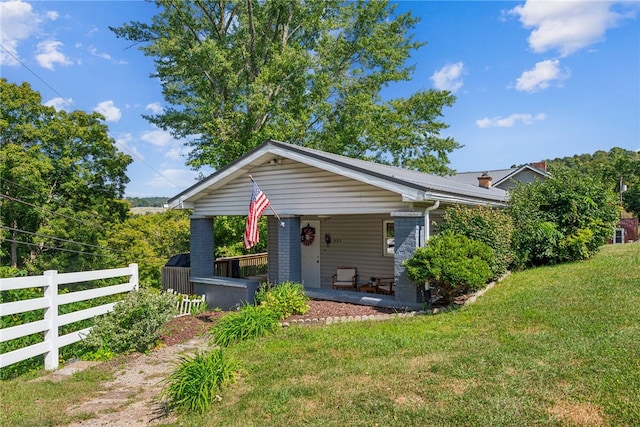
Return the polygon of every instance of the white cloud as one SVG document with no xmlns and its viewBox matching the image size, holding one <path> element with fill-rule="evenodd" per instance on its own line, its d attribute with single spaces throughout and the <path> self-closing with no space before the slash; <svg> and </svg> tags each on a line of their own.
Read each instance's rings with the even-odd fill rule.
<svg viewBox="0 0 640 427">
<path fill-rule="evenodd" d="M 96 48 L 94 46 L 90 46 L 88 49 L 89 52 L 94 56 L 104 59 L 108 60 L 112 60 L 112 57 L 107 53 L 102 53 L 98 52 Z"/>
<path fill-rule="evenodd" d="M 434 73 L 430 78 L 433 82 L 435 88 L 439 90 L 447 90 L 453 92 L 455 92 L 462 87 L 463 83 L 461 76 L 463 71 L 464 64 L 461 62 L 453 64 L 449 64 Z"/>
<path fill-rule="evenodd" d="M 124 133 L 114 138 L 116 142 L 116 146 L 122 152 L 129 155 L 133 156 L 137 160 L 144 161 L 145 158 L 143 154 L 138 151 L 136 147 L 132 145 L 134 138 L 132 134 L 128 133 Z"/>
<path fill-rule="evenodd" d="M 524 72 L 518 79 L 515 87 L 517 90 L 531 93 L 546 89 L 555 81 L 559 84 L 563 80 L 569 78 L 570 74 L 569 70 L 561 71 L 559 60 L 555 59 L 556 60 L 547 60 L 536 63 L 534 69 Z"/>
<path fill-rule="evenodd" d="M 602 40 L 607 30 L 616 26 L 623 20 L 635 16 L 637 12 L 637 6 L 634 2 L 581 0 L 569 1 L 527 0 L 525 4 L 517 6 L 510 11 L 511 14 L 519 16 L 519 20 L 525 28 L 533 28 L 528 40 L 530 46 L 534 52 L 541 53 L 553 49 L 557 49 L 563 57 Z M 621 10 L 621 8 L 627 8 L 626 12 Z"/>
<path fill-rule="evenodd" d="M 71 111 L 73 108 L 73 98 L 66 99 L 61 97 L 56 97 L 44 103 L 45 107 L 46 106 L 54 107 L 57 111 L 65 110 L 66 111 Z"/>
<path fill-rule="evenodd" d="M 153 145 L 159 147 L 165 147 L 173 145 L 181 144 L 173 138 L 169 132 L 158 129 L 142 132 L 140 139 Z"/>
<path fill-rule="evenodd" d="M 37 53 L 35 56 L 40 66 L 54 71 L 54 65 L 59 64 L 65 66 L 71 65 L 72 63 L 63 53 L 57 50 L 64 46 L 61 42 L 53 40 L 47 40 L 37 44 Z"/>
<path fill-rule="evenodd" d="M 12 1 L 0 2 L 0 42 L 10 53 L 6 52 L 4 49 L 0 49 L 0 65 L 14 66 L 19 64 L 17 59 L 19 56 L 17 50 L 18 44 L 22 41 L 30 37 L 37 32 L 41 19 L 33 10 L 30 4 L 17 0 L 19 1 Z"/>
<path fill-rule="evenodd" d="M 159 102 L 155 102 L 147 105 L 146 105 L 145 109 L 150 111 L 154 114 L 160 114 L 164 111 L 162 106 Z"/>
<path fill-rule="evenodd" d="M 504 118 L 499 116 L 491 118 L 487 117 L 476 121 L 476 125 L 481 128 L 498 127 L 513 127 L 516 123 L 520 122 L 526 125 L 530 125 L 537 121 L 544 120 L 547 116 L 543 113 L 539 113 L 535 115 L 529 114 L 513 114 L 508 117 Z"/>
<path fill-rule="evenodd" d="M 94 106 L 94 111 L 98 112 L 104 116 L 106 121 L 111 122 L 115 122 L 119 121 L 121 117 L 121 113 L 120 109 L 115 106 L 113 100 L 104 101 L 99 103 L 95 108 Z"/>
<path fill-rule="evenodd" d="M 199 176 L 199 172 L 197 171 L 186 169 L 163 169 L 161 173 L 157 173 L 149 180 L 145 182 L 146 186 L 157 188 L 165 188 L 169 187 L 177 189 L 183 189 L 195 184 Z"/>
</svg>

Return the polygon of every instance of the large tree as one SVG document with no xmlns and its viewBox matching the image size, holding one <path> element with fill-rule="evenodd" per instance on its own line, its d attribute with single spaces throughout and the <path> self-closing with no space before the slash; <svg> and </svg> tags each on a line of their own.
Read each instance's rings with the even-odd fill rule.
<svg viewBox="0 0 640 427">
<path fill-rule="evenodd" d="M 622 205 L 627 212 L 631 212 L 636 216 L 640 216 L 640 152 L 615 147 L 608 151 L 597 151 L 593 154 L 583 154 L 549 160 L 551 174 L 557 168 L 568 167 L 602 180 L 606 185 L 618 194 Z"/>
<path fill-rule="evenodd" d="M 99 267 L 101 250 L 98 246 L 99 239 L 111 224 L 122 221 L 128 214 L 128 204 L 121 199 L 127 182 L 126 169 L 132 158 L 116 150 L 114 140 L 109 137 L 103 117 L 96 113 L 90 114 L 80 111 L 66 112 L 42 105 L 40 94 L 32 90 L 28 82 L 17 85 L 0 78 L 0 256 L 7 256 L 12 266 L 41 271 L 50 268 L 68 271 Z"/>
<path fill-rule="evenodd" d="M 410 32 L 418 21 L 411 13 L 399 14 L 385 1 L 360 1 L 348 2 L 333 0 L 298 1 L 284 0 L 262 1 L 256 0 L 160 0 L 155 2 L 159 10 L 150 23 L 131 22 L 113 30 L 116 35 L 138 44 L 145 55 L 155 58 L 156 72 L 153 76 L 160 80 L 168 109 L 146 119 L 178 137 L 191 137 L 192 150 L 188 162 L 195 168 L 206 164 L 219 169 L 267 139 L 275 139 L 342 154 L 439 174 L 448 174 L 448 154 L 461 146 L 453 139 L 439 135 L 448 126 L 440 121 L 444 107 L 453 105 L 455 97 L 447 91 L 421 90 L 405 98 L 383 99 L 382 89 L 410 79 L 415 68 L 408 64 L 412 51 L 424 44 L 414 40 Z"/>
</svg>

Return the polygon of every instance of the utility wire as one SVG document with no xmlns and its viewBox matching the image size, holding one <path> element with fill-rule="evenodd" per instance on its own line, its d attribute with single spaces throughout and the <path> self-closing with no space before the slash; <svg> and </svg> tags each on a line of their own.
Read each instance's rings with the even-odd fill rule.
<svg viewBox="0 0 640 427">
<path fill-rule="evenodd" d="M 30 72 L 38 79 L 50 89 L 59 96 L 67 103 L 73 107 L 76 108 L 72 101 L 66 98 L 47 82 L 31 69 L 10 50 L 5 47 L 4 45 L 0 44 L 0 46 L 4 50 L 11 56 L 19 63 Z"/>
<path fill-rule="evenodd" d="M 3 197 L 16 202 L 20 203 L 39 209 L 43 212 L 54 215 L 66 218 L 80 223 L 87 226 L 92 227 L 96 227 L 96 224 L 87 222 L 67 215 L 51 211 L 31 203 L 24 201 L 2 193 L 0 193 L 0 197 Z"/>
<path fill-rule="evenodd" d="M 123 251 L 106 247 L 89 244 L 61 238 L 37 233 L 28 231 L 6 226 L 0 226 L 0 228 L 16 232 L 33 236 L 46 238 L 51 239 L 62 242 L 68 243 L 104 250 L 125 254 L 130 254 L 127 252 Z"/>
<path fill-rule="evenodd" d="M 65 97 L 52 86 L 31 69 L 23 62 L 12 52 L 3 45 L 1 43 L 0 46 L 4 50 L 38 79 L 56 94 L 61 97 L 64 101 L 72 107 L 79 110 L 79 109 L 72 101 L 72 100 Z M 127 151 L 126 152 L 156 173 L 166 180 L 169 183 L 179 188 L 179 186 L 165 175 L 146 162 L 144 159 L 132 151 L 122 144 L 115 140 L 114 137 L 114 141 L 123 151 Z"/>
<path fill-rule="evenodd" d="M 107 257 L 108 255 L 96 253 L 80 251 L 76 250 L 69 249 L 57 247 L 26 242 L 10 239 L 3 239 L 6 241 L 30 246 L 34 246 L 39 248 L 43 248 L 62 251 L 69 252 L 86 255 L 98 256 L 103 257 Z"/>
<path fill-rule="evenodd" d="M 0 176 L 0 182 L 5 181 L 13 185 L 30 191 L 34 194 L 39 194 L 37 191 L 30 188 L 14 182 Z M 57 201 L 59 203 L 63 206 L 74 209 L 74 210 L 78 210 L 80 209 L 75 209 L 75 207 L 63 202 Z M 105 221 L 109 221 L 109 218 L 106 217 L 99 214 L 95 214 L 95 216 L 97 216 L 101 218 L 101 219 Z M 0 192 L 2 190 L 1 186 L 0 188 Z M 52 212 L 56 214 L 58 213 Z"/>
</svg>

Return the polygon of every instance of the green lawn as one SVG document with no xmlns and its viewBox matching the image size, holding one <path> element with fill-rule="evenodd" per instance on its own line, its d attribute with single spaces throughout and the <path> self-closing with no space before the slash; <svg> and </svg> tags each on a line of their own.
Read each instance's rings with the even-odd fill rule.
<svg viewBox="0 0 640 427">
<path fill-rule="evenodd" d="M 203 416 L 181 416 L 177 426 L 292 426 L 296 425 L 327 426 L 572 426 L 640 426 L 640 244 L 606 246 L 594 260 L 514 273 L 468 307 L 443 314 L 377 322 L 343 323 L 319 327 L 290 327 L 272 337 L 240 343 L 227 350 L 242 362 L 244 368 L 237 383 L 222 392 L 222 400 Z M 30 415 L 51 409 L 55 393 L 39 396 L 40 389 L 17 382 L 0 383 L 0 390 L 8 399 L 3 404 L 2 424 L 15 425 L 16 393 L 21 389 Z M 64 394 L 82 388 L 82 378 L 64 386 Z"/>
<path fill-rule="evenodd" d="M 323 327 L 291 327 L 275 337 L 243 343 L 232 350 L 243 362 L 245 370 L 239 382 L 225 391 L 222 401 L 203 417 L 183 417 L 178 425 L 207 426 L 231 425 L 404 426 L 413 425 L 456 426 L 607 425 L 611 426 L 640 425 L 640 244 L 607 246 L 594 260 L 513 274 L 469 307 L 445 314 L 389 321 L 340 324 Z"/>
</svg>

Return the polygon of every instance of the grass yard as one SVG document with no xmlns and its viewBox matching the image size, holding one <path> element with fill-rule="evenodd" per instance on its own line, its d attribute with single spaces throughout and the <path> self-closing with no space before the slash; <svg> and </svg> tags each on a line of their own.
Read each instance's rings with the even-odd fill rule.
<svg viewBox="0 0 640 427">
<path fill-rule="evenodd" d="M 456 311 L 436 315 L 377 322 L 342 323 L 320 327 L 290 327 L 272 337 L 244 342 L 227 349 L 244 365 L 238 382 L 222 392 L 222 400 L 202 416 L 182 415 L 174 426 L 298 426 L 640 426 L 640 244 L 607 246 L 593 260 L 512 274 L 472 305 Z M 68 405 L 96 384 L 96 372 L 44 387 L 21 379 L 0 383 L 1 404 L 0 425 L 64 425 L 65 418 L 39 415 Z"/>
<path fill-rule="evenodd" d="M 640 425 L 640 244 L 608 246 L 593 260 L 513 274 L 469 307 L 441 315 L 389 321 L 340 324 L 323 327 L 293 327 L 272 338 L 246 342 L 233 348 L 235 355 L 243 361 L 245 371 L 240 381 L 224 392 L 222 401 L 204 416 L 183 417 L 176 425 L 195 426 L 301 425 L 332 426 L 406 426 L 410 425 L 457 426 L 625 426 Z"/>
</svg>

